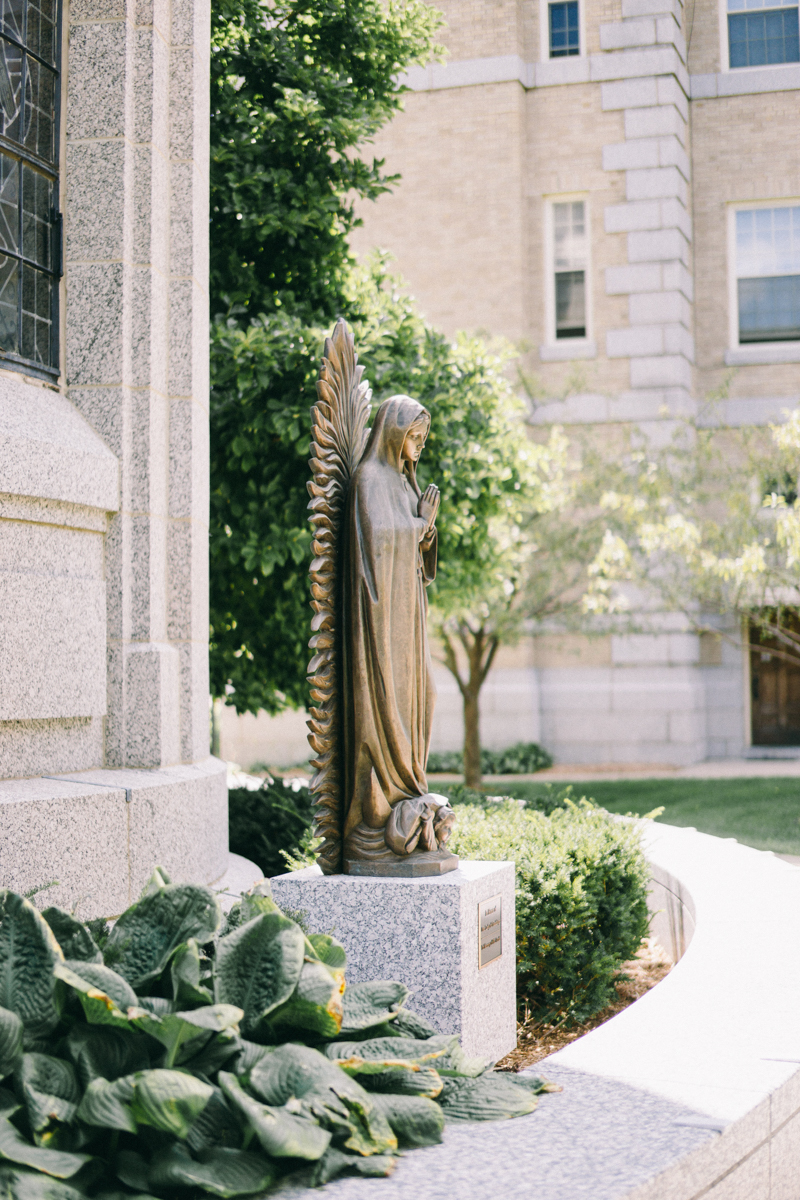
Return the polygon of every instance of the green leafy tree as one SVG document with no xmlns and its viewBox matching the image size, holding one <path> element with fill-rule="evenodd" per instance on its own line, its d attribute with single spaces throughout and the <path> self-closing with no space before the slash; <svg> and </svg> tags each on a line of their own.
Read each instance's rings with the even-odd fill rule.
<svg viewBox="0 0 800 1200">
<path fill-rule="evenodd" d="M 382 173 L 383 162 L 362 157 L 363 146 L 402 104 L 397 77 L 411 63 L 430 60 L 440 15 L 418 0 L 384 4 L 379 0 L 278 1 L 267 6 L 255 0 L 216 0 L 212 28 L 211 286 L 212 290 L 211 505 L 211 688 L 241 712 L 276 711 L 306 700 L 310 533 L 306 519 L 310 414 L 322 340 L 340 314 L 349 320 L 376 399 L 407 391 L 431 409 L 434 424 L 419 475 L 440 483 L 447 501 L 440 519 L 440 575 L 431 596 L 444 652 L 464 699 L 467 773 L 472 783 L 480 778 L 479 694 L 500 644 L 518 636 L 525 617 L 548 616 L 574 604 L 576 570 L 563 567 L 576 538 L 554 519 L 556 497 L 563 499 L 565 443 L 558 433 L 543 447 L 526 438 L 523 407 L 508 380 L 509 350 L 464 337 L 454 343 L 424 324 L 381 261 L 355 273 L 346 239 L 356 223 L 354 198 L 376 198 L 396 181 Z M 540 521 L 532 544 L 528 525 L 534 516 Z"/>
<path fill-rule="evenodd" d="M 694 421 L 681 422 L 672 441 L 662 449 L 632 443 L 620 461 L 601 500 L 606 526 L 601 544 L 590 568 L 591 582 L 584 599 L 585 608 L 646 632 L 651 626 L 653 610 L 681 613 L 688 631 L 717 634 L 739 647 L 743 622 L 750 628 L 750 649 L 763 649 L 762 642 L 769 641 L 772 655 L 794 663 L 800 662 L 800 634 L 795 616 L 800 602 L 800 506 L 797 495 L 800 472 L 800 415 L 793 410 L 785 424 L 736 430 L 715 428 L 713 403 L 702 426 Z"/>
<path fill-rule="evenodd" d="M 419 0 L 262 0 L 215 0 L 212 13 L 211 58 L 211 290 L 215 312 L 234 303 L 252 315 L 284 308 L 308 318 L 334 316 L 338 311 L 350 258 L 346 238 L 357 222 L 353 208 L 357 197 L 375 199 L 398 179 L 382 173 L 383 160 L 362 158 L 363 147 L 401 106 L 403 89 L 396 80 L 409 65 L 428 61 L 437 50 L 434 41 L 441 14 Z"/>
<path fill-rule="evenodd" d="M 508 378 L 509 348 L 462 336 L 455 343 L 425 324 L 379 256 L 368 267 L 351 275 L 345 304 L 376 404 L 393 393 L 410 393 L 432 411 L 432 428 L 419 468 L 420 483 L 437 482 L 445 499 L 439 515 L 439 573 L 430 593 L 433 622 L 464 702 L 466 768 L 472 784 L 480 779 L 479 695 L 499 645 L 518 638 L 526 621 L 566 615 L 581 605 L 582 577 L 603 529 L 586 549 L 589 524 L 576 518 L 569 504 L 579 472 L 559 429 L 542 445 L 526 437 L 523 406 Z M 319 351 L 326 331 L 284 313 L 256 320 L 243 330 L 233 317 L 217 322 L 214 337 L 224 352 L 215 393 L 216 428 L 251 426 L 280 421 L 283 434 L 270 458 L 258 457 L 256 437 L 226 440 L 238 465 L 239 498 L 247 497 L 245 548 L 230 523 L 214 530 L 216 564 L 229 555 L 224 577 L 230 615 L 224 624 L 215 611 L 215 695 L 227 690 L 238 711 L 276 710 L 287 703 L 304 704 L 309 615 L 306 577 L 310 551 L 307 505 L 308 408 L 313 401 Z M 273 380 L 285 381 L 291 375 L 293 390 L 273 393 Z M 224 582 L 213 583 L 219 596 Z"/>
<path fill-rule="evenodd" d="M 213 324 L 211 344 L 211 685 L 214 696 L 228 695 L 239 711 L 275 710 L 303 702 L 309 532 L 305 518 L 309 416 L 323 331 L 346 306 L 346 284 L 352 264 L 346 239 L 355 224 L 354 198 L 375 198 L 395 181 L 382 172 L 382 161 L 362 157 L 362 147 L 403 103 L 397 77 L 408 65 L 430 59 L 440 15 L 419 0 L 313 0 L 278 0 L 267 5 L 255 0 L 216 0 L 212 16 L 211 289 Z"/>
</svg>

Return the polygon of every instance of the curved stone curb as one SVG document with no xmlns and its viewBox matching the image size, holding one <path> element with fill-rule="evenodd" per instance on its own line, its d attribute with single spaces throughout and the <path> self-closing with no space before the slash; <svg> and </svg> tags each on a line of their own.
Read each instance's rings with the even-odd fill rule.
<svg viewBox="0 0 800 1200">
<path fill-rule="evenodd" d="M 543 1096 L 536 1114 L 508 1122 L 447 1127 L 443 1145 L 406 1154 L 390 1180 L 340 1179 L 324 1189 L 331 1200 L 438 1200 L 454 1196 L 490 1200 L 792 1200 L 800 1194 L 800 923 L 800 871 L 771 855 L 691 830 L 649 823 L 643 833 L 659 896 L 671 897 L 673 929 L 683 920 L 684 956 L 665 980 L 622 1013 L 532 1069 L 564 1085 L 563 1093 Z M 320 1193 L 288 1180 L 276 1193 L 284 1200 L 298 1200 Z"/>
</svg>

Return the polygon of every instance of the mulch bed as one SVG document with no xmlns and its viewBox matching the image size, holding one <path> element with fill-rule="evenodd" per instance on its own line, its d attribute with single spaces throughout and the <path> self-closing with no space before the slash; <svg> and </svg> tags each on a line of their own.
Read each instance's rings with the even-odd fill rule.
<svg viewBox="0 0 800 1200">
<path fill-rule="evenodd" d="M 517 1048 L 495 1065 L 497 1070 L 515 1072 L 532 1065 L 554 1052 L 561 1049 L 622 1011 L 665 977 L 673 965 L 667 959 L 663 949 L 653 937 L 644 940 L 635 959 L 623 964 L 619 973 L 627 978 L 614 983 L 618 999 L 582 1025 L 566 1027 L 562 1024 L 542 1024 L 531 1018 L 518 1026 Z"/>
</svg>

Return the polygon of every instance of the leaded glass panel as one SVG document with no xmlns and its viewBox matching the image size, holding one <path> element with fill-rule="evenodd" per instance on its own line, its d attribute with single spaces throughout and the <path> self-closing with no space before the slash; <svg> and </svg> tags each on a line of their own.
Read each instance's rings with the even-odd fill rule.
<svg viewBox="0 0 800 1200">
<path fill-rule="evenodd" d="M 0 355 L 27 370 L 30 366 L 47 373 L 57 372 L 57 282 L 60 275 L 60 219 L 58 215 L 58 105 L 59 82 L 57 0 L 0 0 L 0 252 Z"/>
</svg>

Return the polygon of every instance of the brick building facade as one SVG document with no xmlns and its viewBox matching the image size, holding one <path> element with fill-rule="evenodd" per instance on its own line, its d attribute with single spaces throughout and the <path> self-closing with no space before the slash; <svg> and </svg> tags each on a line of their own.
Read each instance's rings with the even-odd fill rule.
<svg viewBox="0 0 800 1200">
<path fill-rule="evenodd" d="M 567 0 L 445 0 L 447 62 L 410 71 L 405 109 L 376 140 L 376 152 L 404 178 L 396 192 L 360 209 L 365 222 L 352 243 L 360 254 L 378 245 L 390 249 L 428 319 L 450 332 L 463 328 L 502 334 L 528 347 L 527 362 L 552 400 L 538 408 L 534 420 L 566 424 L 636 422 L 657 437 L 666 413 L 698 413 L 703 398 L 728 382 L 717 418 L 733 426 L 777 419 L 800 400 L 800 75 L 795 0 Z M 501 661 L 486 696 L 485 741 L 499 742 L 513 718 L 515 735 L 539 737 L 561 762 L 687 762 L 740 755 L 752 740 L 749 664 L 743 651 L 692 635 L 666 613 L 661 634 L 597 639 L 538 639 Z M 458 704 L 445 673 L 441 678 L 436 744 L 458 744 Z"/>
</svg>

